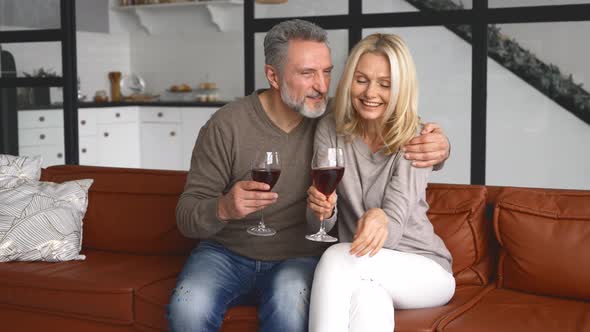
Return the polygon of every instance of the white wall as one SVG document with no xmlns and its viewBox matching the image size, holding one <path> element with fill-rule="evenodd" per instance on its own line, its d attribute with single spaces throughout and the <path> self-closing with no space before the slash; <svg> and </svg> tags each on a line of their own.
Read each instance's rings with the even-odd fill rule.
<svg viewBox="0 0 590 332">
<path fill-rule="evenodd" d="M 172 85 L 187 84 L 194 88 L 203 81 L 211 81 L 217 84 L 219 95 L 222 100 L 231 100 L 244 95 L 244 58 L 243 35 L 243 6 L 232 6 L 221 12 L 229 15 L 224 32 L 212 21 L 211 12 L 204 6 L 190 6 L 169 9 L 144 11 L 141 21 L 136 14 L 115 12 L 117 28 L 130 33 L 131 70 L 145 79 L 147 92 L 162 95 Z"/>
<path fill-rule="evenodd" d="M 582 121 L 502 67 L 490 60 L 488 66 L 487 150 L 486 159 L 486 183 L 493 185 L 506 185 L 532 187 L 584 189 L 590 189 L 590 156 L 588 145 L 590 141 L 590 126 Z"/>
<path fill-rule="evenodd" d="M 23 27 L 41 29 L 55 29 L 60 27 L 60 7 L 59 0 L 2 0 L 0 3 L 0 26 L 3 26 L 2 30 L 10 30 L 5 27 Z"/>
<path fill-rule="evenodd" d="M 293 17 L 336 15 L 343 15 L 348 14 L 348 0 L 299 0 L 295 1 L 290 1 L 280 5 L 266 4 L 260 4 L 256 3 L 254 7 L 254 17 L 257 18 Z"/>
<path fill-rule="evenodd" d="M 201 30 L 192 32 L 188 34 L 154 36 L 139 32 L 132 34 L 130 43 L 132 63 L 131 70 L 143 77 L 146 81 L 148 92 L 161 93 L 172 85 L 184 83 L 196 88 L 200 82 L 208 81 L 217 82 L 220 98 L 224 100 L 232 100 L 236 97 L 244 95 L 244 63 L 243 32 L 230 32 L 222 33 L 214 30 L 206 31 Z"/>
<path fill-rule="evenodd" d="M 81 83 L 81 91 L 91 100 L 97 90 L 106 90 L 108 95 L 110 95 L 110 83 L 108 77 L 108 72 L 113 71 L 119 71 L 123 73 L 130 72 L 131 64 L 130 40 L 128 34 L 105 34 L 99 33 L 77 32 L 77 68 Z"/>
</svg>

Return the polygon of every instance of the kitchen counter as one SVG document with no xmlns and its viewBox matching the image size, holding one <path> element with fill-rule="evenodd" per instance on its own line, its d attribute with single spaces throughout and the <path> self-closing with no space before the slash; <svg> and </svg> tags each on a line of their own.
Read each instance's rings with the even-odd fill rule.
<svg viewBox="0 0 590 332">
<path fill-rule="evenodd" d="M 91 102 L 78 102 L 78 108 L 89 108 L 112 107 L 139 106 L 168 107 L 221 107 L 228 103 L 228 101 L 210 102 L 196 102 L 168 101 L 152 101 L 148 102 L 105 102 L 101 103 Z M 63 104 L 51 104 L 53 105 L 32 106 L 34 105 L 21 106 L 17 109 L 22 110 L 30 110 L 53 109 L 59 109 L 63 108 Z"/>
</svg>

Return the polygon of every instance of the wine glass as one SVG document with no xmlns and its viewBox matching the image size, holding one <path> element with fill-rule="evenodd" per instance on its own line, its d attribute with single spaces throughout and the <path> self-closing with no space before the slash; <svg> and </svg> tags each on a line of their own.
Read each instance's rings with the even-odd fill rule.
<svg viewBox="0 0 590 332">
<path fill-rule="evenodd" d="M 343 176 L 345 168 L 343 151 L 341 148 L 327 147 L 320 147 L 314 154 L 311 167 L 311 173 L 314 185 L 318 191 L 322 193 L 327 197 L 333 193 Z M 331 236 L 326 233 L 323 217 L 320 221 L 320 228 L 318 232 L 310 235 L 306 235 L 306 239 L 319 242 L 336 242 L 337 238 Z"/>
<path fill-rule="evenodd" d="M 251 168 L 251 173 L 253 181 L 262 182 L 268 184 L 270 187 L 268 191 L 270 191 L 276 183 L 281 173 L 279 157 L 279 153 L 275 151 L 268 151 L 260 152 L 260 151 L 256 153 L 255 157 L 252 161 Z M 249 227 L 247 231 L 249 234 L 259 236 L 272 236 L 276 234 L 276 230 L 272 229 L 264 224 L 263 209 L 260 212 L 260 220 L 258 225 Z"/>
</svg>

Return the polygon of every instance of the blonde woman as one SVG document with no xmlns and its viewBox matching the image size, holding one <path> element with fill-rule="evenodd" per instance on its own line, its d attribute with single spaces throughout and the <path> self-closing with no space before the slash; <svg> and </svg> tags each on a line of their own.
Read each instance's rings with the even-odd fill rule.
<svg viewBox="0 0 590 332">
<path fill-rule="evenodd" d="M 382 331 L 390 332 L 394 330 L 394 310 L 440 306 L 448 302 L 454 294 L 455 284 L 451 268 L 452 258 L 443 241 L 435 234 L 426 214 L 428 207 L 425 197 L 425 191 L 432 168 L 415 168 L 404 158 L 401 147 L 420 132 L 420 122 L 417 113 L 418 91 L 414 64 L 406 44 L 398 36 L 386 34 L 373 34 L 360 41 L 351 52 L 336 93 L 333 112 L 320 121 L 316 130 L 314 148 L 325 146 L 338 146 L 344 149 L 346 169 L 337 190 L 337 212 L 339 244 L 333 245 L 323 255 L 315 271 L 310 308 L 310 331 Z M 333 212 L 333 199 L 328 199 L 312 185 L 308 191 L 308 222 L 312 223 L 321 218 L 328 219 Z"/>
</svg>

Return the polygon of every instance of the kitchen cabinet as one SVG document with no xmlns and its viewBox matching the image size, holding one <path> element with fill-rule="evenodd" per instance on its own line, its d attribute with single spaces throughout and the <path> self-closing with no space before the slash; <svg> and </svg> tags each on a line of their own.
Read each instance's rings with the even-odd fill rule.
<svg viewBox="0 0 590 332">
<path fill-rule="evenodd" d="M 98 149 L 97 140 L 96 136 L 79 136 L 79 165 L 98 165 Z"/>
<path fill-rule="evenodd" d="M 139 107 L 117 107 L 86 109 L 86 111 L 96 113 L 97 131 L 96 148 L 97 150 L 96 161 L 99 166 L 126 167 L 133 168 L 137 168 L 141 167 L 140 146 Z"/>
<path fill-rule="evenodd" d="M 182 151 L 182 135 L 180 110 L 175 108 L 153 107 L 143 107 L 140 112 L 141 126 L 141 164 L 143 168 L 162 169 L 181 169 Z"/>
<path fill-rule="evenodd" d="M 42 155 L 42 167 L 46 168 L 53 165 L 61 165 L 65 163 L 65 159 L 64 148 L 63 144 L 61 145 L 48 145 L 44 146 L 40 145 L 32 146 L 19 146 L 19 154 L 31 156 L 36 155 Z"/>
<path fill-rule="evenodd" d="M 182 154 L 181 169 L 186 170 L 190 169 L 190 163 L 193 149 L 201 127 L 206 123 L 214 112 L 218 110 L 218 107 L 201 107 L 197 108 L 189 108 L 183 109 L 181 114 L 182 120 Z"/>
<path fill-rule="evenodd" d="M 160 169 L 189 170 L 194 145 L 201 128 L 219 107 L 170 107 L 148 106 L 126 106 L 120 107 L 78 108 L 79 161 L 81 165 Z M 24 155 L 43 155 L 43 167 L 65 163 L 63 127 L 63 110 L 18 111 L 19 127 L 19 154 Z"/>
<path fill-rule="evenodd" d="M 141 164 L 143 168 L 162 169 L 180 169 L 182 157 L 181 134 L 180 124 L 141 123 Z"/>
<path fill-rule="evenodd" d="M 79 148 L 79 164 L 84 165 L 98 165 L 97 142 L 97 134 L 98 130 L 97 117 L 97 113 L 91 109 L 78 109 L 78 118 Z"/>
<path fill-rule="evenodd" d="M 139 124 L 133 123 L 111 123 L 98 125 L 97 148 L 97 165 L 102 166 L 137 168 L 141 167 L 139 136 L 140 138 Z"/>
<path fill-rule="evenodd" d="M 42 167 L 47 167 L 53 165 L 64 164 L 65 160 L 65 155 L 63 127 L 63 111 L 60 109 L 53 109 L 49 110 L 18 111 L 18 118 L 19 155 L 42 155 Z"/>
</svg>

